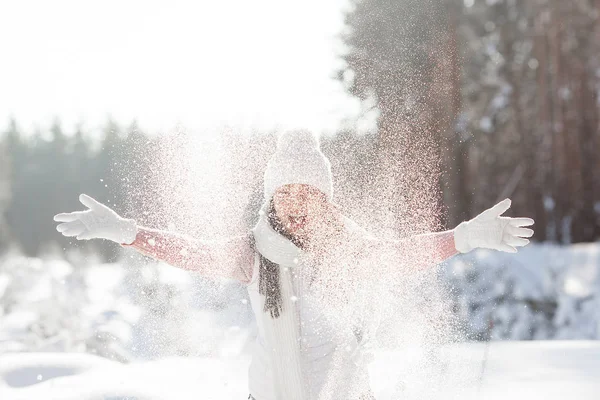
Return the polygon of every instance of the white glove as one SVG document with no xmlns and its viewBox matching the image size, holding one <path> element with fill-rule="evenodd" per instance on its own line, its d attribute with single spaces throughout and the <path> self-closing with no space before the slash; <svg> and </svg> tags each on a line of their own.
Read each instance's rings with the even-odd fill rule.
<svg viewBox="0 0 600 400">
<path fill-rule="evenodd" d="M 461 253 L 465 253 L 477 248 L 485 248 L 498 250 L 513 253 L 517 252 L 516 247 L 528 245 L 529 241 L 527 238 L 533 236 L 534 230 L 522 227 L 533 225 L 534 221 L 530 218 L 522 218 L 500 217 L 511 206 L 511 199 L 506 199 L 493 207 L 485 211 L 469 221 L 463 222 L 456 227 L 454 231 L 455 248 Z"/>
<path fill-rule="evenodd" d="M 75 236 L 79 240 L 87 240 L 95 238 L 101 238 L 110 240 L 120 244 L 130 244 L 135 240 L 137 233 L 137 225 L 135 220 L 122 218 L 116 212 L 87 195 L 81 194 L 79 197 L 80 202 L 89 208 L 87 211 L 79 211 L 68 213 L 61 213 L 54 216 L 54 220 L 62 223 L 55 228 L 65 236 Z"/>
</svg>

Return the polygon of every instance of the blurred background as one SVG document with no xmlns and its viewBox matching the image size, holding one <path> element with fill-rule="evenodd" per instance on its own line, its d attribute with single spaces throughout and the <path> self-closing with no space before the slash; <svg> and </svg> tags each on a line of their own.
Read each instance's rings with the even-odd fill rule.
<svg viewBox="0 0 600 400">
<path fill-rule="evenodd" d="M 244 350 L 252 333 L 252 319 L 245 289 L 234 282 L 214 282 L 155 261 L 103 240 L 79 241 L 60 236 L 52 218 L 56 213 L 83 210 L 77 196 L 84 192 L 144 225 L 210 237 L 238 232 L 251 226 L 262 199 L 261 174 L 281 129 L 307 128 L 318 133 L 335 175 L 335 201 L 355 220 L 388 236 L 401 237 L 432 230 L 451 229 L 504 198 L 512 198 L 511 215 L 535 218 L 535 242 L 515 255 L 481 251 L 452 259 L 437 270 L 453 318 L 459 322 L 462 339 L 482 341 L 500 339 L 600 339 L 600 97 L 600 2 L 547 0 L 376 0 L 280 2 L 129 2 L 29 1 L 2 3 L 0 10 L 0 183 L 0 351 L 70 351 L 95 353 L 124 362 L 173 355 L 220 355 Z M 183 230 L 190 214 L 181 214 L 177 188 L 196 175 L 182 175 L 181 154 L 193 141 L 197 150 L 190 162 L 206 167 L 216 152 L 218 169 L 209 173 L 225 182 L 216 190 L 225 202 L 217 206 L 212 198 L 217 186 L 193 187 L 203 194 L 196 225 Z M 216 214 L 229 222 L 213 229 Z"/>
</svg>

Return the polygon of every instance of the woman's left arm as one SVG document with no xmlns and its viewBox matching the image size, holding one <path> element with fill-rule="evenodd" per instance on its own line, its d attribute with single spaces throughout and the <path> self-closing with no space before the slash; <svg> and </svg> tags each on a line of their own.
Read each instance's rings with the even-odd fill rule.
<svg viewBox="0 0 600 400">
<path fill-rule="evenodd" d="M 454 230 L 433 233 L 427 233 L 413 236 L 404 240 L 395 241 L 392 245 L 400 247 L 399 250 L 403 257 L 409 260 L 417 261 L 414 266 L 420 269 L 424 269 L 440 263 L 459 253 L 455 245 Z"/>
<path fill-rule="evenodd" d="M 384 265 L 404 265 L 415 271 L 429 268 L 459 253 L 466 253 L 476 248 L 486 248 L 513 253 L 517 252 L 517 247 L 526 246 L 529 242 L 528 238 L 532 236 L 534 231 L 524 226 L 531 226 L 535 222 L 530 218 L 516 218 L 500 216 L 512 205 L 510 199 L 506 199 L 491 208 L 483 212 L 471 220 L 461 223 L 453 230 L 436 233 L 430 233 L 413 236 L 402 240 L 384 240 L 365 236 L 363 246 L 366 251 L 373 252 L 387 259 Z"/>
<path fill-rule="evenodd" d="M 368 251 L 377 254 L 381 261 L 380 265 L 385 268 L 393 268 L 396 272 L 399 265 L 413 272 L 424 270 L 432 267 L 459 253 L 455 245 L 454 230 L 440 232 L 420 234 L 400 240 L 381 239 L 372 237 L 364 237 L 363 248 Z M 408 272 L 403 269 L 402 273 Z"/>
<path fill-rule="evenodd" d="M 383 267 L 388 266 L 396 269 L 399 264 L 408 267 L 412 270 L 423 270 L 442 262 L 459 253 L 456 247 L 454 230 L 416 235 L 399 240 L 387 239 L 381 239 L 369 233 L 352 220 L 346 219 L 352 231 L 359 233 L 353 237 L 357 239 L 353 246 L 362 257 L 367 257 L 378 263 Z"/>
</svg>

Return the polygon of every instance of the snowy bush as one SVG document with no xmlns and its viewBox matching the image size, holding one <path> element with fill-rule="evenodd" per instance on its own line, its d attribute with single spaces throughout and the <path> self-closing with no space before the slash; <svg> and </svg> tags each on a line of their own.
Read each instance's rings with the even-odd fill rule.
<svg viewBox="0 0 600 400">
<path fill-rule="evenodd" d="M 90 274 L 87 269 L 75 268 L 67 262 L 57 260 L 45 261 L 35 258 L 13 256 L 2 260 L 0 267 L 0 352 L 15 351 L 39 351 L 92 352 L 106 357 L 124 361 L 128 358 L 123 346 L 130 334 L 130 324 L 118 310 L 111 309 L 116 299 L 111 291 L 97 293 L 89 283 Z M 125 308 L 127 304 L 121 304 L 121 308 Z"/>
<path fill-rule="evenodd" d="M 492 339 L 600 339 L 600 244 L 580 244 L 567 247 L 552 245 L 531 245 L 514 254 L 482 250 L 456 257 L 445 266 L 443 272 L 450 291 L 454 309 L 460 318 L 468 338 L 481 340 Z"/>
<path fill-rule="evenodd" d="M 0 353 L 30 351 L 86 352 L 123 362 L 138 359 L 152 359 L 172 355 L 204 355 L 238 353 L 244 349 L 254 329 L 247 297 L 241 285 L 229 281 L 217 282 L 205 279 L 196 274 L 151 261 L 136 255 L 119 263 L 105 264 L 90 264 L 83 262 L 77 268 L 65 261 L 12 256 L 0 260 Z"/>
</svg>

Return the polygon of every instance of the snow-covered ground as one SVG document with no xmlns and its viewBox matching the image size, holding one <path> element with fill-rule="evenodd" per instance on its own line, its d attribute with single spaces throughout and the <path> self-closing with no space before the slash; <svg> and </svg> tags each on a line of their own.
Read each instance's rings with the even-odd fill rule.
<svg viewBox="0 0 600 400">
<path fill-rule="evenodd" d="M 440 349 L 436 370 L 412 372 L 407 369 L 408 361 L 424 355 L 409 351 L 390 352 L 378 355 L 370 367 L 371 384 L 378 400 L 406 399 L 490 399 L 562 400 L 566 398 L 581 400 L 596 400 L 600 394 L 600 343 L 589 341 L 552 341 L 516 342 L 491 342 L 488 348 L 484 343 L 453 345 Z M 171 357 L 155 361 L 124 364 L 85 354 L 43 353 L 9 354 L 0 357 L 0 398 L 8 400 L 32 400 L 45 399 L 81 400 L 134 399 L 140 400 L 169 399 L 207 399 L 247 399 L 247 379 L 248 357 L 222 358 Z M 399 382 L 395 380 L 398 376 L 405 377 Z"/>
<path fill-rule="evenodd" d="M 67 261 L 9 256 L 0 259 L 0 399 L 186 399 L 246 399 L 247 395 L 248 346 L 256 333 L 245 289 L 232 282 L 217 282 L 162 264 L 150 263 L 133 252 L 119 263 L 102 264 L 86 259 Z M 574 399 L 598 398 L 600 391 L 600 342 L 587 340 L 600 339 L 600 243 L 564 247 L 549 245 L 530 245 L 515 255 L 483 250 L 455 258 L 438 269 L 438 276 L 448 292 L 439 297 L 450 303 L 461 328 L 463 339 L 492 339 L 490 343 L 420 344 L 419 330 L 397 350 L 380 350 L 371 368 L 373 387 L 379 399 L 495 398 L 562 399 L 568 395 Z M 528 342 L 516 340 L 539 339 Z"/>
</svg>

